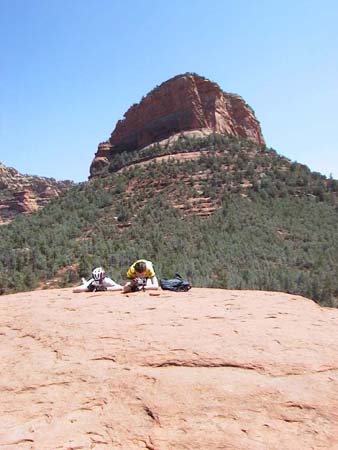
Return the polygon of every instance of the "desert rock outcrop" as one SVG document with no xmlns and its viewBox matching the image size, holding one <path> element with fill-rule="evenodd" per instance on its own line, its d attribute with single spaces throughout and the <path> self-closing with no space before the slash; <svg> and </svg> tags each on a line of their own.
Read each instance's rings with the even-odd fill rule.
<svg viewBox="0 0 338 450">
<path fill-rule="evenodd" d="M 1 399 L 0 447 L 4 450 L 96 449 L 155 450 L 193 449 L 270 450 L 338 449 L 338 353 L 336 341 L 338 320 L 338 310 L 321 308 L 313 302 L 301 297 L 272 292 L 195 289 L 183 294 L 162 292 L 156 297 L 143 292 L 124 296 L 119 293 L 96 293 L 74 294 L 68 289 L 16 294 L 0 297 Z"/>
<path fill-rule="evenodd" d="M 70 187 L 73 183 L 70 181 L 56 181 L 55 179 L 28 175 L 22 175 L 16 169 L 7 167 L 0 162 L 0 223 L 7 223 L 21 213 L 31 213 L 46 205 L 51 199 L 58 196 L 61 191 Z"/>
<path fill-rule="evenodd" d="M 217 84 L 203 77 L 190 73 L 174 77 L 157 87 L 144 97 L 141 102 L 132 106 L 125 114 L 123 120 L 119 120 L 108 142 L 100 144 L 90 169 L 91 176 L 98 175 L 109 162 L 111 155 L 124 151 L 131 152 L 164 140 L 174 135 L 193 130 L 207 134 L 212 132 L 246 138 L 254 142 L 258 145 L 266 145 L 258 122 L 253 111 L 240 96 L 223 92 Z"/>
</svg>

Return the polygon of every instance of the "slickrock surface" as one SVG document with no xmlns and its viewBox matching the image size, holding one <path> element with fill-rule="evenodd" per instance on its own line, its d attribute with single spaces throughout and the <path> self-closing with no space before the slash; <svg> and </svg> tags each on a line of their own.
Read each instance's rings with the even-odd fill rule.
<svg viewBox="0 0 338 450">
<path fill-rule="evenodd" d="M 179 133 L 195 130 L 198 134 L 201 130 L 206 135 L 211 132 L 246 138 L 260 145 L 266 145 L 264 140 L 259 123 L 255 116 L 253 111 L 240 96 L 224 92 L 217 84 L 196 74 L 187 73 L 170 79 L 154 89 L 138 103 L 129 108 L 123 119 L 118 122 L 108 142 L 100 143 L 90 168 L 91 176 L 97 176 L 109 162 L 111 155 L 126 151 L 131 152 L 164 140 Z"/>
<path fill-rule="evenodd" d="M 210 449 L 275 450 L 338 449 L 338 348 L 337 344 L 338 310 L 322 308 L 305 298 L 280 293 L 194 289 L 187 293 L 169 293 L 162 291 L 159 297 L 140 292 L 126 297 L 119 293 L 96 293 L 74 294 L 68 289 L 16 294 L 0 297 L 1 382 L 0 450 L 111 449 L 138 450 Z"/>
</svg>

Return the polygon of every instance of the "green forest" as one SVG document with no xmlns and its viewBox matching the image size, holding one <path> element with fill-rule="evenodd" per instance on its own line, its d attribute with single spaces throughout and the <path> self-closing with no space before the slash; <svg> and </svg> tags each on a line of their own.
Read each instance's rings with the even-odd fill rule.
<svg viewBox="0 0 338 450">
<path fill-rule="evenodd" d="M 89 277 L 93 267 L 102 265 L 113 279 L 122 283 L 130 263 L 139 258 L 152 260 L 158 277 L 167 278 L 179 273 L 190 281 L 193 286 L 232 289 L 254 289 L 280 291 L 307 296 L 323 305 L 338 307 L 338 210 L 337 206 L 338 182 L 280 156 L 272 149 L 260 148 L 251 142 L 219 135 L 212 135 L 206 138 L 182 138 L 169 148 L 154 146 L 145 151 L 116 155 L 105 175 L 92 181 L 71 187 L 42 210 L 29 216 L 20 216 L 11 223 L 0 228 L 0 293 L 6 293 L 55 286 L 63 287 L 79 284 L 81 277 Z M 196 159 L 151 162 L 143 166 L 127 166 L 165 154 L 186 153 L 200 151 Z"/>
</svg>

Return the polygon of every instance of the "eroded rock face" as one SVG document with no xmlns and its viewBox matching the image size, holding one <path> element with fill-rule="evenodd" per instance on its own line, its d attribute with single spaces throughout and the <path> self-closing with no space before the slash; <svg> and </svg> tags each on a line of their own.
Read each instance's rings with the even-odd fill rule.
<svg viewBox="0 0 338 450">
<path fill-rule="evenodd" d="M 7 223 L 21 213 L 31 213 L 46 205 L 51 199 L 58 196 L 61 191 L 70 187 L 73 183 L 70 181 L 57 181 L 51 178 L 38 177 L 38 176 L 23 175 L 13 168 L 10 168 L 0 163 L 0 223 Z"/>
<path fill-rule="evenodd" d="M 94 159 L 91 164 L 90 171 L 91 178 L 92 177 L 98 175 L 103 171 L 105 167 L 109 165 L 110 153 L 112 147 L 110 143 L 108 142 L 103 142 L 98 145 L 98 149 L 95 155 Z"/>
<path fill-rule="evenodd" d="M 338 310 L 321 308 L 312 301 L 297 296 L 261 291 L 230 291 L 193 288 L 189 293 L 170 293 L 163 291 L 156 297 L 144 292 L 126 295 L 111 292 L 74 294 L 68 289 L 30 292 L 0 297 L 0 333 L 1 357 L 0 448 L 5 449 L 124 449 L 180 450 L 187 449 L 277 450 L 338 449 L 338 352 L 336 343 Z"/>
<path fill-rule="evenodd" d="M 137 104 L 133 105 L 126 113 L 123 120 L 119 121 L 109 140 L 105 143 L 107 151 L 105 155 L 108 164 L 110 154 L 125 151 L 131 151 L 143 148 L 151 144 L 161 141 L 181 132 L 195 130 L 208 130 L 212 132 L 247 138 L 259 145 L 265 145 L 264 139 L 259 124 L 251 108 L 246 104 L 242 98 L 236 95 L 223 92 L 217 84 L 207 79 L 194 74 L 186 74 L 172 78 L 153 90 Z M 91 176 L 98 174 L 102 168 L 102 149 L 100 145 L 91 166 Z"/>
</svg>

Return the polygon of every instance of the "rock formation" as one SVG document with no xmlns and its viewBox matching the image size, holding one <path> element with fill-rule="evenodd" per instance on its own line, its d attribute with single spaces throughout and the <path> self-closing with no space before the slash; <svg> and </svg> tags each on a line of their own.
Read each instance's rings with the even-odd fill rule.
<svg viewBox="0 0 338 450">
<path fill-rule="evenodd" d="M 74 294 L 69 289 L 31 292 L 0 297 L 1 382 L 0 387 L 0 447 L 4 450 L 32 450 L 71 449 L 176 450 L 188 449 L 275 450 L 338 449 L 338 353 L 336 341 L 338 321 L 338 310 L 321 308 L 310 300 L 288 294 L 256 291 L 230 291 L 193 288 L 189 293 L 170 293 L 163 291 L 157 297 L 144 292 L 124 296 L 119 293 L 96 293 Z"/>
<path fill-rule="evenodd" d="M 217 84 L 195 74 L 185 74 L 174 77 L 153 90 L 137 104 L 133 105 L 125 114 L 123 120 L 118 121 L 116 127 L 108 141 L 100 144 L 90 169 L 91 176 L 99 174 L 104 166 L 108 164 L 112 155 L 124 151 L 129 152 L 147 147 L 151 144 L 162 141 L 176 134 L 194 130 L 209 134 L 213 132 L 246 138 L 261 146 L 265 144 L 259 123 L 251 109 L 240 96 L 223 92 Z"/>
<path fill-rule="evenodd" d="M 55 179 L 28 175 L 23 175 L 13 168 L 10 168 L 0 163 L 0 224 L 9 222 L 20 213 L 31 213 L 46 205 L 51 199 L 58 196 L 62 190 L 69 188 L 73 183 L 70 181 L 56 181 Z"/>
</svg>

